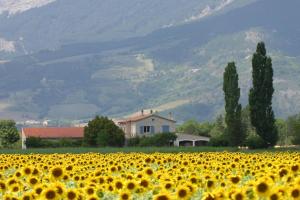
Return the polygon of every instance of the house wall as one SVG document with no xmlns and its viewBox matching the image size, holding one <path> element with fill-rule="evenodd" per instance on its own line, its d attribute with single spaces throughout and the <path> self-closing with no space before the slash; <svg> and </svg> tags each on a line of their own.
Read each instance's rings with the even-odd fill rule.
<svg viewBox="0 0 300 200">
<path fill-rule="evenodd" d="M 169 126 L 169 132 L 175 132 L 175 127 L 176 129 L 175 122 L 161 118 L 156 116 L 153 116 L 136 122 L 132 122 L 132 137 L 139 136 L 148 135 L 152 135 L 158 133 L 163 133 L 162 126 Z M 140 127 L 143 126 L 154 126 L 154 133 L 146 133 L 148 134 L 142 133 L 141 135 L 140 131 Z"/>
<path fill-rule="evenodd" d="M 26 139 L 23 129 L 22 129 L 21 133 L 21 137 L 22 149 L 26 149 Z"/>
<path fill-rule="evenodd" d="M 118 125 L 124 132 L 125 133 L 125 137 L 127 138 L 131 137 L 132 130 L 131 132 L 132 128 L 131 123 L 129 122 L 125 124 Z"/>
</svg>

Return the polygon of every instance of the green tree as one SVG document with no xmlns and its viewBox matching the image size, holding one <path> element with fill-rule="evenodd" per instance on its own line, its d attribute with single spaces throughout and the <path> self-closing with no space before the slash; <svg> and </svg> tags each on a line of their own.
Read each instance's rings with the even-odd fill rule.
<svg viewBox="0 0 300 200">
<path fill-rule="evenodd" d="M 225 134 L 227 139 L 228 139 L 228 144 L 231 146 L 237 146 L 242 145 L 245 139 L 245 135 L 242 129 L 241 113 L 242 107 L 240 103 L 239 104 L 240 93 L 240 89 L 238 85 L 238 80 L 239 80 L 235 64 L 234 62 L 230 62 L 225 69 L 224 75 L 223 88 L 224 93 L 225 97 L 225 110 L 226 114 L 225 117 L 225 121 L 227 126 L 225 130 Z"/>
<path fill-rule="evenodd" d="M 200 123 L 195 120 L 189 120 L 177 128 L 177 131 L 180 132 L 189 134 L 205 136 L 209 136 L 209 133 L 213 127 L 213 125 L 208 122 Z"/>
<path fill-rule="evenodd" d="M 274 113 L 272 107 L 272 99 L 274 91 L 273 84 L 273 73 L 272 62 L 271 58 L 266 55 L 265 43 L 261 42 L 262 43 L 258 43 L 256 51 L 253 56 L 252 61 L 252 77 L 253 85 L 249 93 L 249 101 L 251 121 L 252 124 L 255 128 L 257 133 L 261 138 L 264 142 L 262 147 L 267 147 L 274 146 L 278 139 L 278 132 L 275 124 L 275 120 Z"/>
<path fill-rule="evenodd" d="M 117 126 L 116 126 L 114 122 L 106 117 L 102 117 L 96 116 L 93 120 L 89 121 L 88 125 L 84 129 L 84 144 L 90 146 L 117 146 L 119 147 L 124 145 L 125 140 L 125 136 L 123 131 Z"/>
<path fill-rule="evenodd" d="M 296 145 L 300 145 L 300 114 L 298 115 L 296 115 L 288 117 L 287 122 L 287 134 L 288 138 L 290 135 L 292 138 L 292 144 Z"/>
<path fill-rule="evenodd" d="M 20 135 L 16 127 L 16 123 L 12 120 L 0 120 L 0 138 L 1 146 L 5 147 L 9 147 L 15 143 L 20 139 Z"/>
<path fill-rule="evenodd" d="M 283 145 L 287 145 L 289 143 L 288 139 L 287 124 L 285 120 L 281 119 L 277 119 L 275 123 L 276 126 L 278 131 L 278 139 L 277 144 L 282 146 Z"/>
</svg>

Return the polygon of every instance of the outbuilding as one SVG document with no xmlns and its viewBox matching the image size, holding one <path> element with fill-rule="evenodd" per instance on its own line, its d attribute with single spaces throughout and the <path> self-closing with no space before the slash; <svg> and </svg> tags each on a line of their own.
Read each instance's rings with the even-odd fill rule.
<svg viewBox="0 0 300 200">
<path fill-rule="evenodd" d="M 22 149 L 26 149 L 26 139 L 32 137 L 50 140 L 67 139 L 74 139 L 74 140 L 78 139 L 82 139 L 84 136 L 84 128 L 82 127 L 41 127 L 39 128 L 22 128 L 21 134 L 22 148 Z"/>
<path fill-rule="evenodd" d="M 206 146 L 210 140 L 210 138 L 209 137 L 201 136 L 194 135 L 181 133 L 177 133 L 177 138 L 174 142 L 174 146 Z"/>
</svg>

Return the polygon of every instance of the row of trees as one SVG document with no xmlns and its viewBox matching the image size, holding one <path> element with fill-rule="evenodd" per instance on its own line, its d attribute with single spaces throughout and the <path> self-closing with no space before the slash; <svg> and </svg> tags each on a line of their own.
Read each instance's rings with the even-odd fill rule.
<svg viewBox="0 0 300 200">
<path fill-rule="evenodd" d="M 278 133 L 277 128 L 275 125 L 275 119 L 272 107 L 272 99 L 274 91 L 273 82 L 273 75 L 272 60 L 266 53 L 265 44 L 262 42 L 258 43 L 256 51 L 253 55 L 252 62 L 252 87 L 249 92 L 249 104 L 251 125 L 255 128 L 257 141 L 260 147 L 267 147 L 274 146 L 278 139 Z M 239 102 L 240 96 L 240 89 L 238 83 L 239 78 L 236 69 L 235 62 L 230 62 L 225 69 L 224 76 L 223 89 L 225 96 L 225 110 L 226 114 L 225 118 L 226 126 L 225 134 L 230 146 L 240 146 L 244 144 L 247 136 L 245 131 L 243 131 L 241 114 L 242 110 L 242 106 Z"/>
</svg>

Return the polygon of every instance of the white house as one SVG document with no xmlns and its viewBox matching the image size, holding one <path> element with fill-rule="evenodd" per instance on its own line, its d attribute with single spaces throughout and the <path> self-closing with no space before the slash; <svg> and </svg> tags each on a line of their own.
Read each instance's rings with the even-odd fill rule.
<svg viewBox="0 0 300 200">
<path fill-rule="evenodd" d="M 156 113 L 151 112 L 147 114 L 145 114 L 143 110 L 138 115 L 121 120 L 118 120 L 116 123 L 119 127 L 123 129 L 126 138 L 130 138 L 140 136 L 149 136 L 158 133 L 160 133 L 175 132 L 176 126 L 176 121 L 171 118 L 173 117 L 169 117 L 169 118 L 161 116 Z"/>
</svg>

